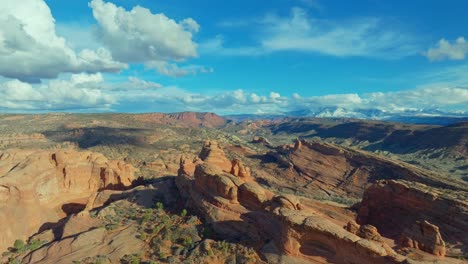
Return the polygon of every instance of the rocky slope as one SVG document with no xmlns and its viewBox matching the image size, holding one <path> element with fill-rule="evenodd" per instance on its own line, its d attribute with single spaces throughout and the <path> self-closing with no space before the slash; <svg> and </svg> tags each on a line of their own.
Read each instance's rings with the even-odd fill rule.
<svg viewBox="0 0 468 264">
<path fill-rule="evenodd" d="M 79 152 L 72 150 L 57 150 L 53 151 L 39 150 L 8 150 L 0 153 L 0 224 L 5 227 L 0 238 L 0 251 L 4 251 L 17 239 L 25 239 L 52 223 L 56 222 L 68 214 L 81 210 L 89 197 L 98 190 L 107 189 L 121 189 L 131 185 L 134 179 L 133 172 L 133 167 L 121 161 L 112 161 L 99 154 L 90 152 Z"/>
<path fill-rule="evenodd" d="M 331 218 L 327 216 L 319 209 L 310 207 L 293 196 L 278 195 L 265 189 L 257 183 L 250 173 L 237 173 L 241 171 L 249 171 L 237 160 L 232 163 L 231 171 L 219 167 L 220 161 L 228 162 L 218 144 L 211 142 L 206 142 L 202 152 L 201 159 L 196 159 L 192 163 L 188 160 L 182 160 L 176 183 L 181 193 L 187 200 L 187 206 L 196 209 L 207 223 L 211 225 L 215 232 L 224 238 L 234 241 L 241 241 L 245 244 L 256 248 L 269 263 L 304 263 L 308 262 L 321 263 L 403 263 L 407 258 L 395 252 L 382 238 L 374 226 L 357 226 L 355 232 L 348 228 L 343 228 L 338 219 L 344 218 L 335 216 Z M 432 253 L 440 255 L 441 249 Z M 296 149 L 302 148 L 297 143 Z M 447 264 L 452 260 L 444 260 Z"/>
<path fill-rule="evenodd" d="M 389 180 L 390 181 L 380 181 L 374 184 L 365 191 L 359 210 L 358 222 L 364 224 L 371 224 L 377 227 L 386 236 L 399 240 L 403 246 L 415 247 L 437 255 L 446 255 L 446 250 L 444 241 L 448 242 L 451 255 L 460 255 L 468 250 L 468 238 L 465 234 L 468 229 L 468 192 L 460 190 L 456 191 L 431 187 L 413 182 Z"/>
<path fill-rule="evenodd" d="M 373 121 L 337 119 L 333 120 L 313 119 L 292 119 L 292 120 L 264 126 L 274 134 L 285 133 L 300 133 L 306 137 L 316 136 L 322 138 L 331 138 L 344 139 L 361 142 L 367 141 L 371 145 L 366 148 L 391 151 L 397 153 L 406 153 L 420 150 L 424 150 L 444 148 L 460 154 L 466 154 L 468 146 L 468 122 L 462 122 L 444 126 L 407 124 Z M 450 135 L 450 137 L 443 136 Z"/>
<path fill-rule="evenodd" d="M 433 172 L 422 169 L 404 162 L 394 160 L 355 149 L 340 147 L 334 144 L 311 142 L 301 140 L 293 144 L 280 146 L 263 157 L 265 161 L 262 166 L 263 171 L 267 171 L 272 175 L 276 175 L 276 180 L 266 175 L 262 176 L 269 184 L 287 187 L 315 197 L 337 196 L 345 195 L 349 198 L 360 199 L 366 188 L 378 179 L 403 179 L 423 183 L 435 187 L 440 187 L 455 190 L 461 189 L 467 191 L 468 189 L 464 183 Z M 264 172 L 259 172 L 260 176 Z"/>
<path fill-rule="evenodd" d="M 247 136 L 262 136 L 267 138 L 276 145 L 288 143 L 297 138 L 327 142 L 374 152 L 393 159 L 397 158 L 432 171 L 437 171 L 443 174 L 450 174 L 450 177 L 468 180 L 467 166 L 468 160 L 466 155 L 468 147 L 468 127 L 466 122 L 461 122 L 444 126 L 408 124 L 367 120 L 345 119 L 296 118 L 285 118 L 280 120 L 266 122 L 262 120 L 246 121 L 240 123 L 235 126 L 231 125 L 225 126 L 225 130 Z"/>
<path fill-rule="evenodd" d="M 227 120 L 222 117 L 217 115 L 213 113 L 206 113 L 184 112 L 179 113 L 172 113 L 168 114 L 158 113 L 145 114 L 135 115 L 134 117 L 137 121 L 148 122 L 170 125 L 177 125 L 185 127 L 192 127 L 196 128 L 199 127 L 206 127 L 211 128 L 220 127 L 226 124 Z"/>
<path fill-rule="evenodd" d="M 128 190 L 105 190 L 124 188 L 133 179 L 131 166 L 119 161 L 109 161 L 100 154 L 67 150 L 49 151 L 9 151 L 2 155 L 2 186 L 9 186 L 8 193 L 3 190 L 2 199 L 5 203 L 1 213 L 15 215 L 13 207 L 22 208 L 20 218 L 35 218 L 28 230 L 20 230 L 20 221 L 14 222 L 5 215 L 2 221 L 16 235 L 4 244 L 13 247 L 1 260 L 25 263 L 136 263 L 140 262 L 189 263 L 423 263 L 463 263 L 446 256 L 461 256 L 466 250 L 462 231 L 466 229 L 466 204 L 432 188 L 430 192 L 419 185 L 408 187 L 401 181 L 380 181 L 366 189 L 363 202 L 356 206 L 358 215 L 348 208 L 303 197 L 278 193 L 259 184 L 259 170 L 248 168 L 241 158 L 229 159 L 221 144 L 208 140 L 197 157 L 181 158 L 178 176 L 162 178 Z M 310 148 L 327 155 L 344 155 L 324 145 L 314 146 L 307 142 L 298 141 L 295 145 L 282 147 L 294 151 Z M 18 238 L 28 241 L 26 247 L 12 241 Z M 450 221 L 443 222 L 443 214 L 449 215 Z M 466 196 L 459 196 L 458 199 L 466 200 Z M 195 215 L 188 214 L 186 208 Z"/>
<path fill-rule="evenodd" d="M 247 121 L 240 125 L 224 121 L 211 114 L 178 113 L 133 115 L 121 114 L 95 115 L 75 115 L 65 114 L 4 116 L 0 126 L 0 217 L 4 229 L 0 239 L 8 238 L 2 249 L 10 247 L 0 262 L 44 263 L 209 263 L 464 263 L 468 249 L 464 234 L 467 229 L 467 183 L 456 179 L 453 175 L 466 173 L 466 157 L 462 155 L 467 125 L 459 124 L 448 127 L 408 125 L 350 120 L 317 120 L 313 127 L 307 122 L 288 119 Z M 448 174 L 421 169 L 412 155 L 407 157 L 413 165 L 397 159 L 403 157 L 382 151 L 391 146 L 419 149 L 413 155 L 425 152 L 429 162 L 437 160 L 434 155 L 443 155 Z M 327 133 L 330 140 L 318 139 L 291 141 L 297 138 L 313 138 L 316 133 Z M 271 127 L 282 127 L 283 131 L 271 135 Z M 360 149 L 368 147 L 376 147 L 375 154 Z M 135 174 L 129 163 L 140 169 Z M 135 177 L 146 177 L 141 181 L 133 182 Z M 22 150 L 2 150 L 16 146 Z M 80 150 L 62 149 L 67 145 Z"/>
</svg>

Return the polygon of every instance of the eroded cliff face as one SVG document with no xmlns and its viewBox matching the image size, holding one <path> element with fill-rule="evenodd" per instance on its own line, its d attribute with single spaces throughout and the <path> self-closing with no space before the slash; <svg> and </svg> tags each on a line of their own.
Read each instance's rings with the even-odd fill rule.
<svg viewBox="0 0 468 264">
<path fill-rule="evenodd" d="M 187 200 L 187 206 L 196 209 L 220 236 L 229 240 L 240 241 L 256 248 L 263 253 L 266 259 L 272 263 L 286 263 L 292 261 L 314 261 L 320 263 L 397 263 L 401 257 L 392 250 L 385 242 L 365 239 L 345 230 L 342 226 L 324 217 L 318 212 L 301 203 L 297 197 L 288 195 L 278 195 L 267 190 L 260 186 L 250 174 L 244 172 L 249 171 L 239 160 L 232 162 L 231 174 L 217 166 L 224 155 L 218 144 L 213 141 L 203 147 L 202 153 L 218 153 L 217 158 L 206 155 L 200 155 L 201 159 L 195 167 L 193 174 L 186 168 L 192 168 L 191 162 L 187 160 L 181 161 L 181 167 L 176 182 L 181 193 Z"/>
<path fill-rule="evenodd" d="M 461 190 L 455 191 L 444 189 L 439 189 L 416 183 L 404 181 L 387 180 L 377 182 L 367 189 L 359 209 L 358 222 L 376 226 L 384 235 L 398 240 L 401 246 L 416 248 L 440 256 L 444 256 L 448 250 L 451 255 L 457 255 L 467 251 L 468 239 L 466 232 L 468 228 L 468 212 L 467 193 Z M 447 249 L 444 241 L 448 242 L 451 246 Z"/>
<path fill-rule="evenodd" d="M 326 143 L 318 143 L 301 140 L 293 144 L 280 146 L 274 151 L 269 151 L 268 156 L 273 158 L 279 166 L 276 170 L 286 182 L 296 189 L 309 194 L 313 197 L 314 193 L 322 192 L 326 195 L 337 195 L 360 199 L 367 188 L 377 180 L 392 179 L 401 179 L 416 182 L 420 182 L 431 186 L 456 190 L 461 189 L 467 191 L 468 189 L 461 181 L 449 180 L 435 173 L 419 168 L 407 163 L 386 158 L 355 149 L 350 149 Z"/>
<path fill-rule="evenodd" d="M 0 238 L 0 251 L 4 251 L 17 239 L 25 240 L 48 224 L 54 223 L 68 214 L 82 210 L 91 195 L 99 190 L 106 189 L 122 189 L 131 185 L 134 178 L 132 166 L 120 161 L 112 161 L 97 153 L 87 152 L 79 152 L 69 149 L 64 150 L 10 150 L 0 153 L 0 224 L 5 227 Z"/>
<path fill-rule="evenodd" d="M 185 112 L 178 113 L 172 113 L 168 114 L 160 113 L 152 113 L 135 115 L 134 117 L 137 121 L 154 123 L 161 124 L 178 126 L 183 127 L 193 127 L 191 128 L 205 127 L 209 128 L 220 127 L 227 123 L 226 119 L 213 113 L 207 113 Z"/>
</svg>

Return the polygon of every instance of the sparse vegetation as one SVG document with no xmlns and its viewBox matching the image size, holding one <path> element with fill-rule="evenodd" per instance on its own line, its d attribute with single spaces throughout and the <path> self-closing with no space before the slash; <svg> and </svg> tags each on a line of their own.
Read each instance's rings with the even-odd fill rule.
<svg viewBox="0 0 468 264">
<path fill-rule="evenodd" d="M 26 245 L 23 240 L 19 239 L 15 240 L 13 247 L 13 249 L 15 252 L 24 253 L 22 252 L 26 251 L 26 247 L 27 249 Z"/>
<path fill-rule="evenodd" d="M 272 145 L 289 144 L 297 138 L 313 139 L 322 142 L 331 142 L 357 150 L 362 149 L 375 150 L 372 155 L 383 158 L 404 160 L 436 171 L 449 172 L 456 177 L 466 172 L 466 157 L 451 158 L 444 149 L 421 151 L 406 153 L 393 153 L 389 148 L 396 150 L 400 146 L 383 146 L 371 141 L 336 137 L 322 138 L 317 137 L 317 131 L 303 129 L 314 122 L 298 121 L 292 125 L 297 131 L 293 133 L 275 124 L 260 126 L 256 129 L 251 129 L 253 122 L 233 125 L 220 129 L 179 127 L 175 125 L 160 124 L 149 122 L 135 122 L 135 118 L 130 115 L 109 115 L 104 118 L 100 115 L 67 115 L 50 120 L 44 116 L 38 116 L 34 122 L 41 125 L 31 125 L 30 117 L 13 121 L 4 121 L 0 129 L 0 149 L 14 147 L 35 148 L 52 148 L 66 146 L 100 152 L 112 159 L 122 159 L 138 168 L 137 176 L 143 177 L 146 182 L 159 180 L 163 176 L 176 176 L 181 153 L 195 158 L 203 141 L 207 139 L 216 139 L 231 148 L 225 151 L 228 157 L 240 157 L 252 169 L 252 173 L 266 189 L 282 194 L 291 194 L 323 201 L 329 201 L 349 207 L 357 203 L 359 199 L 344 195 L 329 194 L 330 192 L 311 192 L 308 186 L 314 184 L 312 180 L 301 181 L 302 174 L 296 172 L 300 177 L 290 179 L 281 174 L 289 169 L 289 160 L 293 155 L 286 153 L 277 160 L 273 161 L 265 154 L 274 150 L 261 144 L 250 143 L 253 135 L 260 135 L 268 138 Z M 198 211 L 179 201 L 174 203 L 161 199 L 155 200 L 146 205 L 141 205 L 134 201 L 124 204 L 118 201 L 89 213 L 96 220 L 102 220 L 102 225 L 109 234 L 116 234 L 131 225 L 136 231 L 131 233 L 132 239 L 144 245 L 144 250 L 138 254 L 125 255 L 120 262 L 129 264 L 144 263 L 208 263 L 214 262 L 237 263 L 255 263 L 259 256 L 254 250 L 241 244 L 220 240 L 211 227 L 205 224 L 194 214 Z M 20 257 L 43 246 L 44 242 L 37 240 L 26 242 L 18 239 L 8 252 L 4 252 L 2 260 L 8 263 L 20 263 Z M 466 196 L 449 189 L 428 188 L 426 192 L 438 192 L 445 197 L 449 196 L 461 201 L 466 201 Z M 73 262 L 84 264 L 93 263 L 102 264 L 111 262 L 106 256 L 95 256 Z M 44 140 L 30 140 L 32 132 L 44 134 Z M 323 121 L 322 127 L 330 127 L 342 121 Z M 12 139 L 20 133 L 27 136 L 17 142 Z M 464 254 L 456 258 L 467 259 L 468 255 Z M 210 245 L 205 249 L 200 246 L 204 243 Z M 277 163 L 283 163 L 283 166 L 275 167 Z M 444 181 L 451 180 L 447 177 Z"/>
<path fill-rule="evenodd" d="M 131 255 L 126 255 L 121 259 L 121 263 L 124 264 L 140 264 L 142 262 L 141 257 L 139 254 L 133 254 Z"/>
</svg>

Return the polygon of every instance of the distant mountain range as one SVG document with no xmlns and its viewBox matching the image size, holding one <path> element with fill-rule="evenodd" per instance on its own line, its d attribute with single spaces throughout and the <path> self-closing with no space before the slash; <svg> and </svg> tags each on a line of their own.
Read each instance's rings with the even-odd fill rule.
<svg viewBox="0 0 468 264">
<path fill-rule="evenodd" d="M 339 107 L 328 107 L 315 110 L 306 109 L 278 114 L 261 114 L 259 115 L 253 114 L 231 115 L 225 116 L 236 121 L 241 121 L 249 119 L 274 119 L 288 117 L 305 117 L 328 118 L 343 118 L 358 119 L 377 120 L 419 124 L 428 124 L 447 125 L 459 122 L 468 121 L 468 112 L 450 113 L 437 110 L 403 110 L 399 112 L 392 112 L 375 109 L 347 109 Z"/>
</svg>

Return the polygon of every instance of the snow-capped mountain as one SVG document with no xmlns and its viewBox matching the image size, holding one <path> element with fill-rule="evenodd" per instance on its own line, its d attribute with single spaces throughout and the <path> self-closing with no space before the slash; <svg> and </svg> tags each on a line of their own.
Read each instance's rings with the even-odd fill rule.
<svg viewBox="0 0 468 264">
<path fill-rule="evenodd" d="M 409 123 L 419 123 L 442 124 L 448 124 L 461 121 L 468 121 L 468 112 L 462 112 L 450 113 L 442 111 L 436 109 L 432 110 L 406 109 L 402 109 L 397 111 L 389 111 L 377 109 L 348 109 L 340 107 L 326 107 L 319 109 L 305 109 L 292 112 L 284 113 L 285 116 L 308 117 L 331 118 L 350 118 L 363 119 L 378 120 L 393 121 Z"/>
</svg>

